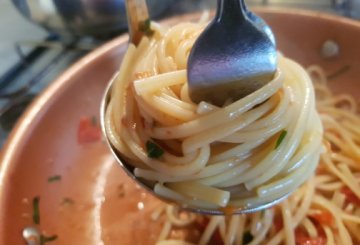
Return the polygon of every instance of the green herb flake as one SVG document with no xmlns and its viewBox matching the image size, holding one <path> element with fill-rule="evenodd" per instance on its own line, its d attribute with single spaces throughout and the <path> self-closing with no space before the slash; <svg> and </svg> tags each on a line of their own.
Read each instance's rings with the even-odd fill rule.
<svg viewBox="0 0 360 245">
<path fill-rule="evenodd" d="M 38 197 L 34 197 L 33 202 L 33 222 L 36 224 L 40 224 L 40 211 L 39 207 L 40 197 L 36 196 Z"/>
<path fill-rule="evenodd" d="M 337 78 L 345 73 L 350 70 L 351 66 L 350 65 L 346 65 L 340 68 L 340 69 L 329 75 L 327 77 L 328 80 L 332 80 Z"/>
<path fill-rule="evenodd" d="M 55 241 L 58 237 L 57 235 L 49 236 L 49 237 L 42 235 L 40 235 L 40 245 L 44 245 L 45 243 Z"/>
<path fill-rule="evenodd" d="M 248 231 L 244 234 L 243 239 L 243 245 L 245 245 L 251 243 L 254 238 L 252 234 Z"/>
<path fill-rule="evenodd" d="M 54 182 L 59 181 L 61 180 L 61 176 L 59 175 L 56 175 L 52 176 L 48 178 L 48 182 L 50 183 Z"/>
<path fill-rule="evenodd" d="M 277 140 L 275 148 L 276 149 L 280 146 L 287 134 L 287 131 L 285 130 L 283 130 L 280 134 L 278 139 Z"/>
<path fill-rule="evenodd" d="M 62 204 L 65 205 L 71 205 L 75 203 L 75 201 L 73 199 L 69 198 L 68 199 L 67 197 L 63 199 Z"/>
<path fill-rule="evenodd" d="M 147 155 L 149 158 L 153 158 L 155 159 L 159 158 L 164 154 L 164 150 L 159 146 L 153 142 L 149 140 L 146 143 L 146 147 Z"/>
<path fill-rule="evenodd" d="M 91 121 L 93 126 L 97 126 L 97 120 L 96 116 L 92 116 L 91 119 Z"/>
<path fill-rule="evenodd" d="M 154 32 L 151 28 L 151 22 L 149 18 L 147 19 L 146 20 L 139 23 L 139 31 L 143 32 L 146 36 L 151 36 L 155 33 Z"/>
</svg>

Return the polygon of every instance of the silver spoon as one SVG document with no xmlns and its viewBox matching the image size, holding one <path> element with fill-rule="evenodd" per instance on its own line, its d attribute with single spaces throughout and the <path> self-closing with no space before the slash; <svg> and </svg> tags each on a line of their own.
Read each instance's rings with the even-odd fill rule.
<svg viewBox="0 0 360 245">
<path fill-rule="evenodd" d="M 143 180 L 145 179 L 137 178 L 134 174 L 134 168 L 127 160 L 111 143 L 107 134 L 105 126 L 105 112 L 111 98 L 111 88 L 116 78 L 117 74 L 115 74 L 113 78 L 109 83 L 106 89 L 101 103 L 100 120 L 103 134 L 110 149 L 114 157 L 123 169 L 135 182 L 158 198 L 166 202 L 174 203 L 174 201 L 165 199 L 164 197 L 160 196 L 154 192 L 154 182 Z M 143 32 L 139 30 L 139 24 L 148 19 L 147 9 L 145 0 L 126 0 L 130 37 L 129 41 L 137 45 L 144 34 Z M 242 214 L 254 212 L 270 207 L 284 200 L 288 196 L 285 196 L 271 202 L 264 203 L 255 207 L 249 207 L 245 206 L 232 210 L 234 214 Z M 213 210 L 209 209 L 202 209 L 194 207 L 182 207 L 186 210 L 198 213 L 212 215 L 224 215 L 224 211 L 217 209 Z M 254 15 L 255 20 L 259 20 L 257 16 Z M 176 204 L 181 206 L 181 202 Z M 265 26 L 257 27 L 259 29 Z M 267 34 L 262 34 L 262 37 Z M 270 40 L 269 36 L 267 40 Z M 231 0 L 224 0 L 229 1 Z"/>
<path fill-rule="evenodd" d="M 40 245 L 40 233 L 37 228 L 29 226 L 23 229 L 22 235 L 27 244 L 28 245 Z"/>
<path fill-rule="evenodd" d="M 228 101 L 233 101 L 242 98 L 257 90 L 269 82 L 273 78 L 277 68 L 276 57 L 276 49 L 275 45 L 264 30 L 256 25 L 260 24 L 264 26 L 260 18 L 253 15 L 247 11 L 244 0 L 218 0 L 218 8 L 215 18 L 200 36 L 195 43 L 190 54 L 188 62 L 188 78 L 189 94 L 192 100 L 196 103 L 206 101 L 216 105 L 221 106 Z M 257 23 L 252 22 L 253 18 Z"/>
</svg>

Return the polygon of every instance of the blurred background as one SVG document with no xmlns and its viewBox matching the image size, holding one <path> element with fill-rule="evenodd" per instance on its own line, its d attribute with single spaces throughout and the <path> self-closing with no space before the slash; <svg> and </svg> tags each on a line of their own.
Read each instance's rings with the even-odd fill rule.
<svg viewBox="0 0 360 245">
<path fill-rule="evenodd" d="M 1 147 L 17 119 L 32 100 L 38 94 L 66 69 L 83 56 L 103 43 L 125 32 L 126 28 L 125 6 L 123 0 L 0 0 L 0 146 Z M 250 6 L 274 6 L 311 9 L 345 16 L 356 19 L 360 19 L 360 0 L 246 0 Z M 216 8 L 216 0 L 147 0 L 151 17 L 157 20 L 174 15 Z"/>
</svg>

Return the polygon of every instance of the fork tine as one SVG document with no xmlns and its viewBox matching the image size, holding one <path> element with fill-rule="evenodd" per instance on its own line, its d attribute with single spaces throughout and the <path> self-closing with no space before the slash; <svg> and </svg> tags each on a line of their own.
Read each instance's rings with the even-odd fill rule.
<svg viewBox="0 0 360 245">
<path fill-rule="evenodd" d="M 145 33 L 140 30 L 140 23 L 144 22 L 148 20 L 149 20 L 149 15 L 147 5 L 145 0 L 126 0 L 126 11 L 128 23 L 129 32 L 130 38 L 130 42 L 134 44 L 134 45 L 138 45 L 140 41 L 144 34 Z"/>
</svg>

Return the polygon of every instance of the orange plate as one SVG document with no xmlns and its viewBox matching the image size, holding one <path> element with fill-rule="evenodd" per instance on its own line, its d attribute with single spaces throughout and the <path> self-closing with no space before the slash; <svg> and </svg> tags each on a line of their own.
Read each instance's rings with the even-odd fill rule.
<svg viewBox="0 0 360 245">
<path fill-rule="evenodd" d="M 53 244 L 104 244 L 140 244 L 154 244 L 159 227 L 149 223 L 149 211 L 159 204 L 152 197 L 138 189 L 122 172 L 118 166 L 114 164 L 104 144 L 100 142 L 78 146 L 76 136 L 79 119 L 83 116 L 99 115 L 99 103 L 106 84 L 118 67 L 126 48 L 127 36 L 121 36 L 96 50 L 71 67 L 35 100 L 18 122 L 3 150 L 0 173 L 0 244 L 9 245 L 24 244 L 20 233 L 24 227 L 32 224 L 32 201 L 35 196 L 40 196 L 40 228 L 43 233 L 49 235 L 58 234 L 58 240 Z M 356 96 L 360 94 L 360 89 L 356 89 L 356 83 L 360 75 L 360 23 L 342 18 L 310 12 L 296 10 L 258 9 L 259 13 L 263 16 L 273 29 L 276 35 L 279 48 L 285 55 L 298 61 L 303 65 L 320 64 L 328 75 L 346 66 L 350 67 L 347 72 L 331 81 L 331 86 L 338 92 L 349 92 Z M 320 48 L 327 39 L 332 39 L 339 43 L 341 52 L 339 57 L 327 60 L 321 59 Z M 195 17 L 193 16 L 175 17 L 168 22 L 175 23 Z M 61 175 L 61 181 L 48 183 L 48 176 Z M 74 203 L 64 202 L 65 197 L 72 199 Z M 127 198 L 122 197 L 123 191 Z"/>
</svg>

